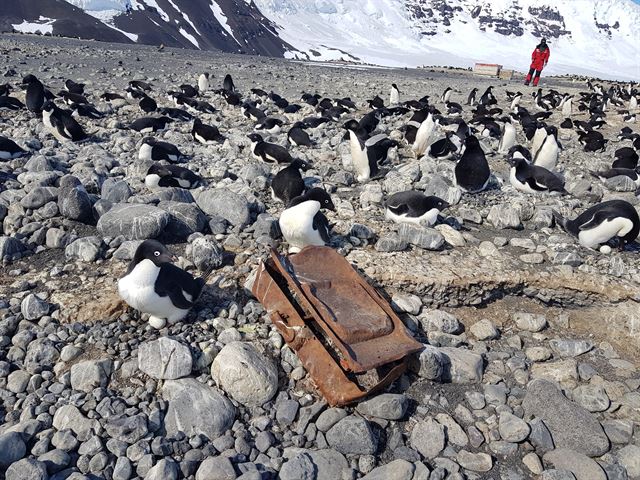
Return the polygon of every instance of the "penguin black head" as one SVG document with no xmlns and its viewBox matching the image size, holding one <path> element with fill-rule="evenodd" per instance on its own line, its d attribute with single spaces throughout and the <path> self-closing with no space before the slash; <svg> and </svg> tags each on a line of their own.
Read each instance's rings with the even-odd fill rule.
<svg viewBox="0 0 640 480">
<path fill-rule="evenodd" d="M 466 137 L 465 142 L 465 147 L 468 149 L 474 147 L 479 147 L 479 143 L 478 139 L 474 136 L 470 135 Z"/>
<path fill-rule="evenodd" d="M 354 130 L 358 129 L 358 125 L 359 125 L 357 121 L 352 119 L 352 120 L 347 121 L 343 126 L 344 129 L 349 130 Z"/>
<path fill-rule="evenodd" d="M 146 144 L 152 146 L 156 144 L 157 143 L 157 139 L 154 137 L 146 137 L 142 139 L 142 144 Z"/>
<path fill-rule="evenodd" d="M 295 158 L 290 164 L 290 166 L 299 169 L 299 170 L 306 171 L 313 167 L 312 166 L 312 165 L 308 162 L 298 158 Z"/>
<path fill-rule="evenodd" d="M 48 113 L 50 113 L 54 111 L 56 107 L 54 103 L 52 101 L 48 101 L 43 105 L 42 110 Z"/>
<path fill-rule="evenodd" d="M 262 142 L 264 141 L 262 136 L 261 135 L 256 133 L 252 133 L 247 136 L 252 142 Z"/>
<path fill-rule="evenodd" d="M 442 199 L 436 196 L 429 196 L 426 198 L 428 205 L 429 203 L 430 208 L 435 208 L 441 211 L 449 207 L 450 205 L 449 203 Z"/>
<path fill-rule="evenodd" d="M 171 176 L 171 172 L 163 165 L 159 163 L 154 163 L 156 164 L 151 165 L 148 170 L 147 175 L 153 175 L 153 174 L 157 175 L 161 177 L 167 176 Z"/>
<path fill-rule="evenodd" d="M 510 156 L 506 159 L 510 166 L 515 167 L 517 167 L 516 168 L 522 164 L 528 164 L 527 160 L 524 158 L 520 156 Z"/>
<path fill-rule="evenodd" d="M 137 248 L 133 259 L 131 263 L 131 267 L 136 265 L 144 260 L 151 260 L 157 267 L 164 263 L 172 263 L 177 258 L 162 244 L 155 240 L 145 240 Z"/>
<path fill-rule="evenodd" d="M 25 87 L 26 86 L 30 85 L 32 83 L 39 82 L 39 81 L 36 76 L 32 74 L 29 74 L 24 77 L 23 76 L 22 83 Z"/>
<path fill-rule="evenodd" d="M 304 122 L 298 121 L 293 124 L 292 128 L 296 128 L 305 129 L 307 128 L 307 126 Z"/>
<path fill-rule="evenodd" d="M 315 187 L 308 191 L 305 195 L 307 200 L 314 200 L 318 201 L 323 209 L 327 209 L 335 212 L 335 207 L 329 194 L 323 188 Z"/>
<path fill-rule="evenodd" d="M 396 89 L 400 94 L 401 92 L 399 90 L 398 86 L 394 83 L 392 83 L 392 87 Z"/>
</svg>

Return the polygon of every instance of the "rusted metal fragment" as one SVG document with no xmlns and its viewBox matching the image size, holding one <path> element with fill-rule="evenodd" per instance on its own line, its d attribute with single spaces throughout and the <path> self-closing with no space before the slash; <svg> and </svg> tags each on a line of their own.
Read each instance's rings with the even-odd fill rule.
<svg viewBox="0 0 640 480">
<path fill-rule="evenodd" d="M 405 356 L 421 349 L 422 345 L 407 334 L 405 327 L 386 301 L 360 276 L 346 260 L 331 248 L 311 246 L 292 256 L 282 257 L 272 250 L 271 259 L 260 265 L 253 287 L 253 293 L 266 309 L 272 321 L 288 344 L 298 355 L 320 392 L 332 406 L 351 403 L 387 386 L 406 369 Z"/>
</svg>

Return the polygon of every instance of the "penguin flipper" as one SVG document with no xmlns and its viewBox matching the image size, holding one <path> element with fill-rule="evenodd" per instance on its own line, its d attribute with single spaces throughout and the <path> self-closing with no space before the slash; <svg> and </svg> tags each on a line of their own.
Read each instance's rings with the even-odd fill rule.
<svg viewBox="0 0 640 480">
<path fill-rule="evenodd" d="M 155 283 L 155 290 L 158 295 L 163 296 L 168 296 L 176 307 L 182 309 L 189 309 L 193 306 L 193 302 L 198 297 L 203 285 L 190 274 L 173 264 L 169 263 L 165 263 L 160 267 L 160 271 Z M 185 293 L 192 297 L 192 301 L 188 300 L 185 296 Z"/>
<path fill-rule="evenodd" d="M 603 209 L 596 212 L 591 219 L 584 223 L 578 226 L 579 230 L 586 230 L 597 227 L 599 225 L 612 217 L 611 212 L 606 209 Z"/>
<path fill-rule="evenodd" d="M 329 243 L 330 239 L 329 232 L 330 228 L 328 220 L 322 212 L 319 212 L 314 215 L 312 225 L 314 230 L 318 231 L 322 239 L 325 243 Z"/>
<path fill-rule="evenodd" d="M 400 203 L 402 204 L 394 205 L 387 205 L 387 207 L 390 211 L 396 215 L 400 215 L 407 214 L 410 210 L 408 205 L 405 203 Z"/>
</svg>

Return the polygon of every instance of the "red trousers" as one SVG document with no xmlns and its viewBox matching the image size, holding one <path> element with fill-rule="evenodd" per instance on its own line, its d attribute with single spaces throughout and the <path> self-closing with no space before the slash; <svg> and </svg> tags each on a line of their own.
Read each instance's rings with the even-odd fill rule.
<svg viewBox="0 0 640 480">
<path fill-rule="evenodd" d="M 542 69 L 538 69 L 531 67 L 525 81 L 525 85 L 529 85 L 530 82 L 533 75 L 533 86 L 537 86 L 539 81 Z"/>
</svg>

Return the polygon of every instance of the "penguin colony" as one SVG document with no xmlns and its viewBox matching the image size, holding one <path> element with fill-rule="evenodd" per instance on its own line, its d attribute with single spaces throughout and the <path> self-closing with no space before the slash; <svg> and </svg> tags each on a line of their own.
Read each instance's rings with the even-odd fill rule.
<svg viewBox="0 0 640 480">
<path fill-rule="evenodd" d="M 43 125 L 57 142 L 79 144 L 97 141 L 92 132 L 92 122 L 113 115 L 114 110 L 101 112 L 92 102 L 93 97 L 120 108 L 126 105 L 139 110 L 139 118 L 120 128 L 129 130 L 138 143 L 138 160 L 150 165 L 139 180 L 151 191 L 168 187 L 207 189 L 209 177 L 180 164 L 190 160 L 177 145 L 159 139 L 162 132 L 184 122 L 190 125 L 190 140 L 206 146 L 225 144 L 227 137 L 211 119 L 220 107 L 244 119 L 247 143 L 245 155 L 272 168 L 269 190 L 282 207 L 277 224 L 291 254 L 309 245 L 331 245 L 332 231 L 329 212 L 336 212 L 334 200 L 338 187 L 319 175 L 329 169 L 300 158 L 300 152 L 317 147 L 318 140 L 331 129 L 341 129 L 342 143 L 348 147 L 354 183 L 380 182 L 403 165 L 404 157 L 448 162 L 452 185 L 462 191 L 461 205 L 491 189 L 503 189 L 505 195 L 543 195 L 572 197 L 565 187 L 564 168 L 572 159 L 563 154 L 562 138 L 575 137 L 585 152 L 604 152 L 611 141 L 617 144 L 611 164 L 590 173 L 593 181 L 602 182 L 623 176 L 640 189 L 639 153 L 640 135 L 626 125 L 615 139 L 605 138 L 599 130 L 610 121 L 634 122 L 637 108 L 637 84 L 614 84 L 607 89 L 589 81 L 580 96 L 539 88 L 532 95 L 532 108 L 522 106 L 524 93 L 506 91 L 506 97 L 498 99 L 490 86 L 461 93 L 448 86 L 437 99 L 407 93 L 407 89 L 393 83 L 388 91 L 388 102 L 377 95 L 363 103 L 354 101 L 351 95 L 333 99 L 309 91 L 292 100 L 260 88 L 238 88 L 228 73 L 222 80 L 204 72 L 190 84 L 181 84 L 163 94 L 151 83 L 132 79 L 122 92 L 96 92 L 68 78 L 57 92 L 30 73 L 18 85 L 0 85 L 0 110 L 5 116 L 24 108 L 42 120 Z M 141 242 L 125 274 L 118 283 L 118 293 L 131 307 L 149 315 L 149 323 L 157 329 L 183 319 L 200 296 L 212 270 L 194 276 L 174 264 L 175 258 L 165 246 L 154 240 Z M 640 223 L 636 209 L 626 201 L 616 198 L 586 207 L 573 220 L 554 210 L 555 225 L 575 237 L 579 245 L 604 252 L 615 246 L 622 250 L 638 236 Z M 447 200 L 415 189 L 388 194 L 381 214 L 390 222 L 429 226 L 454 219 L 441 216 L 451 206 Z M 0 165 L 16 165 L 33 154 L 28 147 L 0 134 Z M 400 131 L 388 130 L 389 119 L 403 122 Z M 3 178 L 11 179 L 11 173 L 3 171 Z"/>
</svg>

